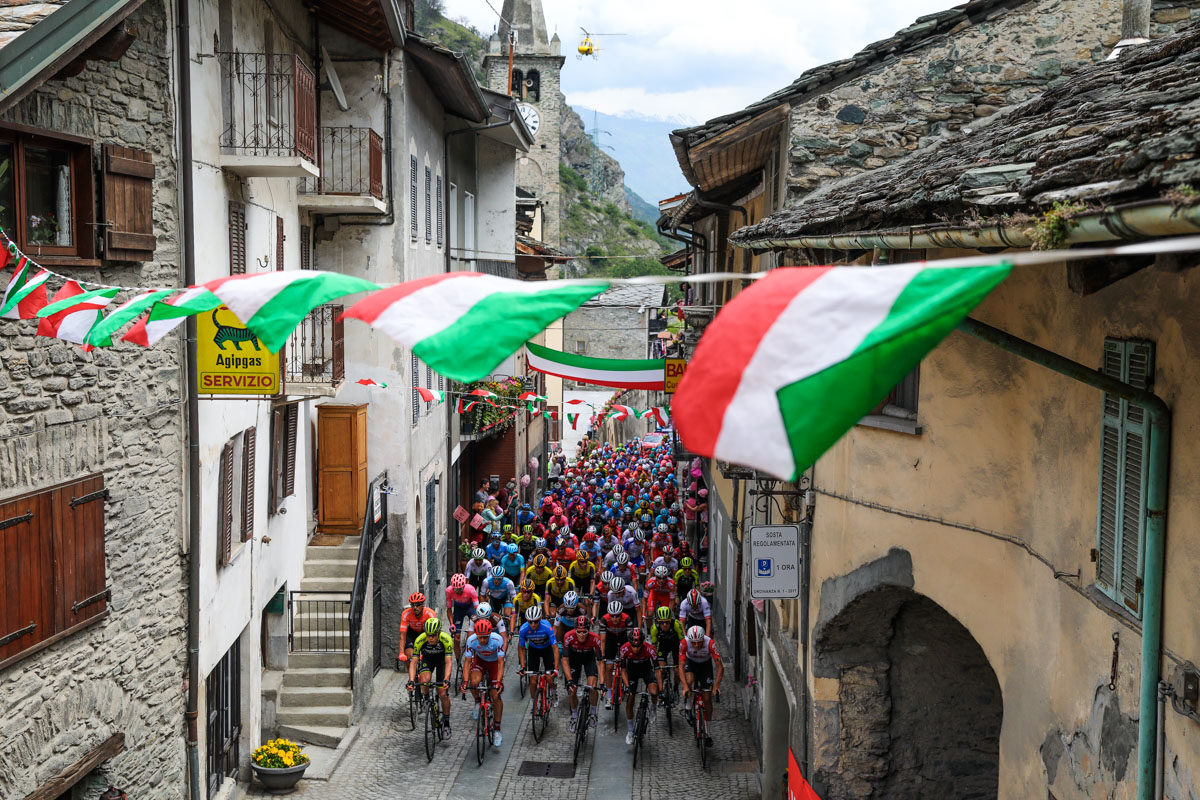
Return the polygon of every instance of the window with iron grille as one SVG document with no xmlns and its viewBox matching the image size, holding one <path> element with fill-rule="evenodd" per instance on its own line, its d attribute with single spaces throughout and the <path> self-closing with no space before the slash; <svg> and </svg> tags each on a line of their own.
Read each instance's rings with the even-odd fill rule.
<svg viewBox="0 0 1200 800">
<path fill-rule="evenodd" d="M 418 223 L 417 174 L 418 168 L 416 156 L 410 156 L 410 236 L 412 241 L 416 241 L 418 237 Z"/>
<path fill-rule="evenodd" d="M 235 641 L 232 646 L 221 658 L 205 680 L 206 696 L 206 723 L 207 787 L 209 797 L 215 796 L 226 777 L 237 778 L 241 723 L 240 641 Z"/>
<path fill-rule="evenodd" d="M 285 269 L 284 262 L 285 225 L 282 217 L 276 216 L 276 249 L 275 270 L 280 271 Z"/>
<path fill-rule="evenodd" d="M 312 269 L 311 256 L 311 227 L 306 225 L 300 225 L 300 269 L 305 270 Z"/>
<path fill-rule="evenodd" d="M 1096 566 L 1096 585 L 1106 594 L 1140 617 L 1142 590 L 1142 563 L 1145 528 L 1145 500 L 1148 477 L 1148 448 L 1149 428 L 1144 407 L 1105 393 L 1103 400 L 1101 427 L 1102 431 L 1098 507 Z M 1148 389 L 1154 374 L 1154 345 L 1148 341 L 1105 339 L 1102 373 L 1139 388 Z"/>
<path fill-rule="evenodd" d="M 430 479 L 427 483 L 425 489 L 425 530 L 426 538 L 424 551 L 426 560 L 423 587 L 427 596 L 437 596 L 437 570 L 434 566 L 437 562 L 437 479 Z"/>
<path fill-rule="evenodd" d="M 437 194 L 436 205 L 437 243 L 439 248 L 443 245 L 444 239 L 444 209 L 443 180 L 441 176 L 437 176 L 436 185 Z"/>
<path fill-rule="evenodd" d="M 415 390 L 419 384 L 419 366 L 417 357 L 414 353 L 411 357 L 411 385 L 414 390 L 412 393 L 412 425 L 417 425 L 419 420 L 420 408 L 418 401 L 419 395 Z"/>
<path fill-rule="evenodd" d="M 433 386 L 433 374 L 430 366 L 426 364 L 425 371 L 425 386 L 432 390 Z M 427 411 L 431 408 L 431 402 L 426 402 L 425 406 Z"/>
<path fill-rule="evenodd" d="M 432 240 L 432 174 L 430 168 L 426 166 L 425 171 L 425 182 L 424 186 L 425 194 L 425 240 L 428 245 Z"/>
<path fill-rule="evenodd" d="M 437 377 L 438 391 L 444 391 L 445 387 L 444 377 L 440 373 Z"/>
</svg>

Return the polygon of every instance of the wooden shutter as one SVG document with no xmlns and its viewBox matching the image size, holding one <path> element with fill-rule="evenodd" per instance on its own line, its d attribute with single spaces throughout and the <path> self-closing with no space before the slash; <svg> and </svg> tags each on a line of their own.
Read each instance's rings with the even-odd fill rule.
<svg viewBox="0 0 1200 800">
<path fill-rule="evenodd" d="M 9 660 L 53 635 L 55 627 L 55 608 L 52 519 L 50 493 L 40 493 L 0 503 L 0 668 Z"/>
<path fill-rule="evenodd" d="M 246 273 L 246 219 L 245 204 L 235 201 L 229 201 L 228 208 L 229 271 L 231 275 Z"/>
<path fill-rule="evenodd" d="M 436 236 L 438 248 L 442 246 L 444 241 L 444 206 L 443 179 L 439 174 L 436 181 Z"/>
<path fill-rule="evenodd" d="M 271 435 L 269 481 L 269 514 L 275 514 L 279 505 L 285 495 L 283 491 L 283 473 L 284 449 L 283 444 L 285 424 L 284 419 L 284 407 L 276 407 L 272 409 L 270 431 Z"/>
<path fill-rule="evenodd" d="M 256 458 L 256 428 L 252 427 L 244 431 L 243 452 L 243 497 L 241 541 L 245 542 L 253 538 L 254 532 L 254 513 Z"/>
<path fill-rule="evenodd" d="M 105 500 L 107 496 L 102 475 L 94 475 L 54 490 L 52 501 L 54 506 L 55 528 L 54 536 L 56 584 L 58 596 L 56 612 L 56 631 L 66 631 L 104 612 L 107 606 L 105 550 Z"/>
<path fill-rule="evenodd" d="M 284 244 L 285 240 L 284 225 L 284 221 L 282 217 L 276 216 L 276 257 L 275 262 L 277 271 L 284 270 Z"/>
<path fill-rule="evenodd" d="M 417 357 L 414 353 L 411 357 L 411 385 L 414 390 L 419 384 L 419 366 Z M 419 422 L 419 408 L 418 399 L 419 395 L 414 391 L 412 393 L 412 424 L 415 425 Z"/>
<path fill-rule="evenodd" d="M 300 225 L 300 269 L 305 270 L 312 269 L 311 258 L 311 227 L 306 225 Z"/>
<path fill-rule="evenodd" d="M 223 566 L 231 562 L 232 548 L 234 473 L 234 444 L 230 440 L 222 449 L 219 480 L 219 511 L 217 540 L 218 544 L 218 563 Z"/>
<path fill-rule="evenodd" d="M 285 456 L 285 465 L 284 486 L 285 496 L 291 496 L 295 490 L 295 475 L 299 409 L 298 404 L 293 404 L 286 407 L 286 428 L 284 436 Z"/>
<path fill-rule="evenodd" d="M 415 156 L 410 156 L 410 236 L 413 241 L 416 241 L 418 237 L 418 220 L 417 215 L 418 211 L 417 188 L 417 160 Z"/>
<path fill-rule="evenodd" d="M 425 171 L 424 193 L 425 191 L 425 240 L 428 245 L 432 240 L 432 177 L 430 168 L 426 166 Z"/>
<path fill-rule="evenodd" d="M 153 259 L 156 245 L 153 224 L 153 182 L 155 171 L 152 156 L 149 152 L 105 144 L 102 149 L 102 207 L 104 254 L 107 259 L 127 261 L 148 261 Z"/>
</svg>

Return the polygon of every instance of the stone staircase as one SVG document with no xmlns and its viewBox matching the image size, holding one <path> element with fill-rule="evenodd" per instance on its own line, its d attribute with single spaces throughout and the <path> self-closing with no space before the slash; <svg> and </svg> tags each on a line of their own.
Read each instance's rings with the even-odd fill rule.
<svg viewBox="0 0 1200 800">
<path fill-rule="evenodd" d="M 344 543 L 334 546 L 307 546 L 304 574 L 300 587 L 306 600 L 328 600 L 320 609 L 302 607 L 294 618 L 295 647 L 301 647 L 305 632 L 318 633 L 322 641 L 340 644 L 346 652 L 291 652 L 283 675 L 276 718 L 279 736 L 320 746 L 337 748 L 350 725 L 352 701 L 349 638 L 348 606 L 339 605 L 344 596 L 329 593 L 352 593 L 358 550 L 358 537 L 348 537 Z"/>
</svg>

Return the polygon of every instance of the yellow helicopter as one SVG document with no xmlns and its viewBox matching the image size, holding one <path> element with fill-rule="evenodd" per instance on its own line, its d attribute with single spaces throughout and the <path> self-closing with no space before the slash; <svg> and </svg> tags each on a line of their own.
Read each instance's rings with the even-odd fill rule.
<svg viewBox="0 0 1200 800">
<path fill-rule="evenodd" d="M 592 33 L 581 27 L 584 37 L 577 49 L 578 51 L 577 60 L 587 56 L 597 59 L 600 50 L 592 40 L 592 37 L 609 36 L 622 36 L 626 33 Z"/>
</svg>

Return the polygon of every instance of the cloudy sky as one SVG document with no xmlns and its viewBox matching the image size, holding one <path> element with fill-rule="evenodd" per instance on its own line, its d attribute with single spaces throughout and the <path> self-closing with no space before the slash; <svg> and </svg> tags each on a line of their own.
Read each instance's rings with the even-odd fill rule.
<svg viewBox="0 0 1200 800">
<path fill-rule="evenodd" d="M 557 28 L 567 59 L 561 82 L 569 103 L 611 114 L 702 121 L 740 108 L 789 83 L 805 69 L 848 56 L 870 42 L 885 38 L 922 15 L 953 6 L 954 0 L 688 0 L 542 0 L 551 36 Z M 496 28 L 497 15 L 485 0 L 445 0 L 447 16 L 465 19 L 487 35 Z M 581 26 L 595 33 L 626 33 L 622 36 L 594 38 L 601 49 L 598 59 L 575 59 L 575 49 L 582 37 Z M 490 0 L 500 10 L 503 0 Z"/>
</svg>

